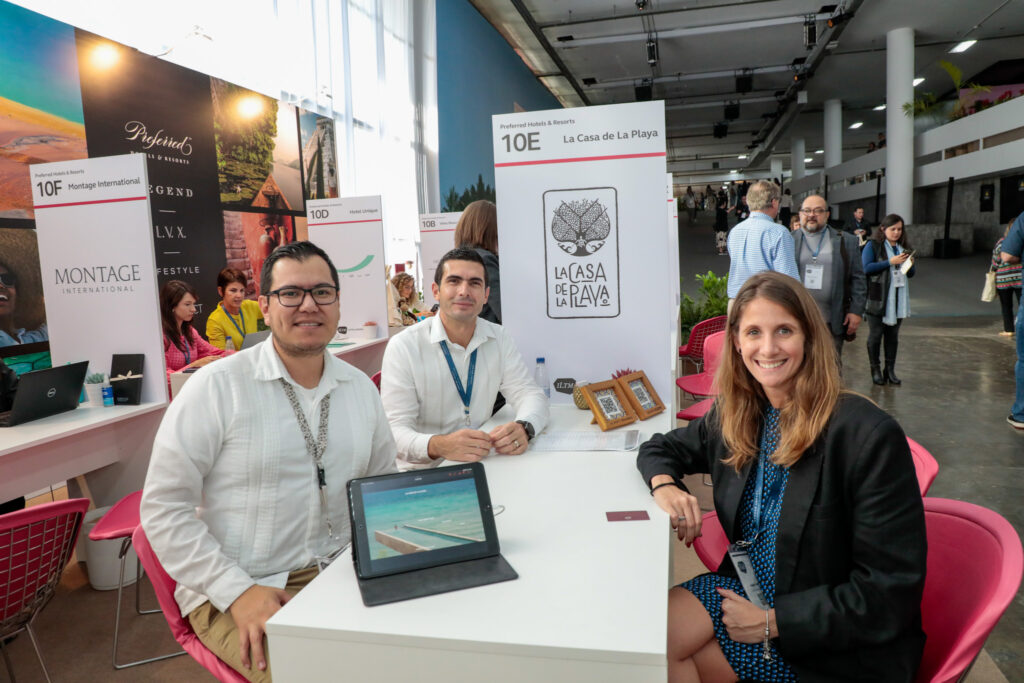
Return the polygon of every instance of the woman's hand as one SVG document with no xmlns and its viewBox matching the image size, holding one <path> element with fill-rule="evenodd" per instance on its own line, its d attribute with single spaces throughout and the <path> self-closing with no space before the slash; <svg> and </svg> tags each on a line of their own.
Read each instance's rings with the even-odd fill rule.
<svg viewBox="0 0 1024 683">
<path fill-rule="evenodd" d="M 219 359 L 219 356 L 208 356 L 194 361 L 185 367 L 193 368 L 197 368 L 202 367 L 214 361 Z"/>
<path fill-rule="evenodd" d="M 659 487 L 654 493 L 655 502 L 670 516 L 671 525 L 676 531 L 678 539 L 684 541 L 687 547 L 691 546 L 693 540 L 701 535 L 702 516 L 697 498 L 674 485 Z M 656 476 L 651 484 L 656 487 L 660 482 Z"/>
<path fill-rule="evenodd" d="M 740 643 L 760 643 L 764 641 L 764 631 L 766 620 L 765 611 L 734 592 L 723 588 L 717 588 L 718 592 L 722 597 L 722 623 L 727 629 L 730 639 Z M 774 610 L 769 610 L 770 639 L 778 636 L 777 628 L 774 617 Z"/>
<path fill-rule="evenodd" d="M 903 252 L 888 259 L 891 265 L 900 265 L 908 259 L 910 255 L 908 252 Z"/>
</svg>

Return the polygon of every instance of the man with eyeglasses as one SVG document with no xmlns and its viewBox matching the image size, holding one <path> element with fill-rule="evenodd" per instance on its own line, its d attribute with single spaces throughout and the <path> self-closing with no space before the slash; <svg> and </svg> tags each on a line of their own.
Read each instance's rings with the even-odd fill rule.
<svg viewBox="0 0 1024 683">
<path fill-rule="evenodd" d="M 824 197 L 813 195 L 806 197 L 799 212 L 801 228 L 791 233 L 803 284 L 815 300 L 832 334 L 840 368 L 844 341 L 853 341 L 864 314 L 867 287 L 857 239 L 854 235 L 833 230 L 828 224 L 830 212 Z"/>
<path fill-rule="evenodd" d="M 792 242 L 788 229 L 774 222 L 779 210 L 780 192 L 779 186 L 769 181 L 759 181 L 751 185 L 746 195 L 747 205 L 751 213 L 747 219 L 737 224 L 729 233 L 728 246 L 730 266 L 727 290 L 730 310 L 734 299 L 745 281 L 758 272 L 767 271 L 779 272 L 799 280 Z"/>
<path fill-rule="evenodd" d="M 397 443 L 400 470 L 430 467 L 449 461 L 479 461 L 492 451 L 513 456 L 526 452 L 530 440 L 545 427 L 549 416 L 548 399 L 532 378 L 511 336 L 500 326 L 478 317 L 490 293 L 483 260 L 474 249 L 456 248 L 444 255 L 436 268 L 432 291 L 439 304 L 439 314 L 405 329 L 391 340 L 385 351 L 381 374 L 381 397 Z M 478 427 L 489 419 L 499 390 L 515 411 L 515 419 L 484 433 Z"/>
<path fill-rule="evenodd" d="M 270 665 L 264 640 L 265 622 L 351 540 L 345 484 L 352 478 L 394 472 L 396 449 L 376 388 L 367 376 L 326 352 L 339 322 L 338 273 L 328 256 L 311 242 L 296 242 L 275 249 L 262 265 L 259 305 L 272 334 L 268 340 L 198 371 L 171 404 L 157 433 L 141 504 L 142 525 L 162 565 L 178 584 L 174 597 L 203 644 L 250 681 L 270 681 Z"/>
</svg>

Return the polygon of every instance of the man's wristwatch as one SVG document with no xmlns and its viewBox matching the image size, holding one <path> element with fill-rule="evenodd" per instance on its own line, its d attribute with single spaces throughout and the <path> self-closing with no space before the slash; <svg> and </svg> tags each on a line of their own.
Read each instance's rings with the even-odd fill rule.
<svg viewBox="0 0 1024 683">
<path fill-rule="evenodd" d="M 516 420 L 516 423 L 520 424 L 524 429 L 526 433 L 528 440 L 532 440 L 535 436 L 535 431 L 533 426 L 528 421 L 522 420 Z"/>
</svg>

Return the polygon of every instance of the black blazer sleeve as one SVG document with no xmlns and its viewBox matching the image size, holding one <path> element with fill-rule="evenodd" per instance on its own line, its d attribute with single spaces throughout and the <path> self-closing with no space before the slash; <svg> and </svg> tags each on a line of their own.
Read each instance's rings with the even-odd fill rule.
<svg viewBox="0 0 1024 683">
<path fill-rule="evenodd" d="M 807 514 L 791 591 L 777 594 L 778 649 L 788 658 L 820 657 L 824 652 L 863 652 L 877 646 L 915 647 L 907 642 L 920 635 L 920 606 L 925 575 L 927 545 L 923 509 L 913 463 L 904 434 L 896 421 L 861 397 L 846 400 L 842 416 L 827 430 L 822 447 L 822 470 L 818 496 Z M 916 663 L 920 651 L 909 656 Z"/>
<path fill-rule="evenodd" d="M 710 472 L 709 464 L 712 453 L 708 437 L 709 425 L 708 420 L 712 418 L 714 407 L 706 415 L 692 422 L 688 426 L 670 431 L 664 434 L 656 434 L 649 440 L 640 446 L 637 458 L 637 466 L 649 488 L 651 480 L 655 475 L 664 474 L 672 476 L 680 487 L 686 490 L 681 481 L 683 476 L 689 474 Z"/>
</svg>

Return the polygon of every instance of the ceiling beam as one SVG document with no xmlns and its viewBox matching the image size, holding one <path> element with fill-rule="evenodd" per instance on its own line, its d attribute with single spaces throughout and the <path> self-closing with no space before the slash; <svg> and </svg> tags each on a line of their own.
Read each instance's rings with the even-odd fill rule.
<svg viewBox="0 0 1024 683">
<path fill-rule="evenodd" d="M 731 7 L 741 6 L 748 9 L 751 5 L 777 2 L 777 0 L 740 0 L 735 2 L 726 2 L 715 4 L 705 4 L 701 6 L 668 10 L 644 10 L 643 15 L 652 17 L 674 15 L 694 11 L 700 11 L 719 10 Z M 641 13 L 629 13 L 583 19 L 551 22 L 539 25 L 543 29 L 547 29 L 596 23 L 617 21 L 640 18 Z"/>
<path fill-rule="evenodd" d="M 720 70 L 695 73 L 680 73 L 662 76 L 652 79 L 653 84 L 664 83 L 679 83 L 700 80 L 720 78 L 726 78 L 747 75 L 789 72 L 793 68 L 791 64 L 787 64 L 739 69 Z M 593 89 L 609 88 L 624 86 L 632 86 L 647 77 L 642 76 L 638 77 L 601 81 L 588 88 Z"/>
<path fill-rule="evenodd" d="M 810 15 L 796 15 L 748 21 L 663 30 L 656 31 L 657 39 L 664 39 L 730 32 L 754 30 L 798 23 L 802 25 L 809 16 L 813 16 L 815 21 L 824 21 L 830 18 L 833 14 L 821 13 Z M 571 36 L 560 37 L 557 40 L 558 46 L 563 48 L 584 47 L 584 46 L 646 40 L 648 36 L 647 32 L 600 36 L 576 39 Z"/>
<path fill-rule="evenodd" d="M 523 0 L 509 0 L 545 51 L 582 101 L 584 106 L 590 106 L 589 99 L 580 86 L 576 79 L 548 40 L 528 9 L 524 5 Z"/>
</svg>

